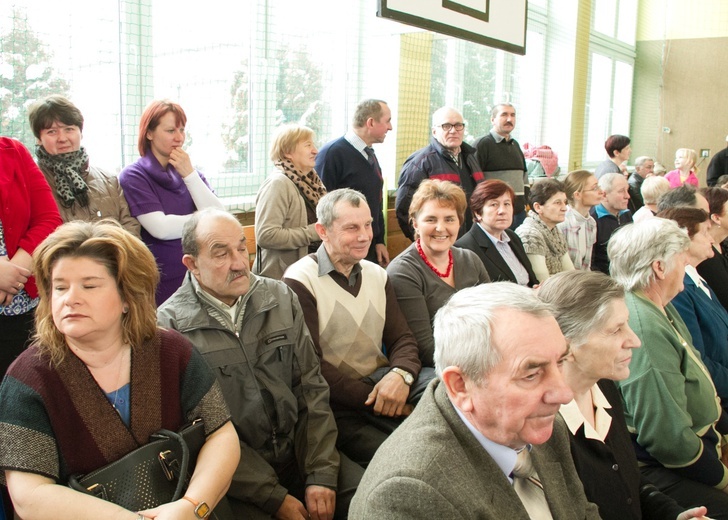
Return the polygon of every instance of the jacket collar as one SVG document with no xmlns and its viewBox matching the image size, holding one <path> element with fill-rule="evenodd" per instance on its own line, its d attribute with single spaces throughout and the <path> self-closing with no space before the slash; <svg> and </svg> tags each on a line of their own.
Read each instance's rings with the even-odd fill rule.
<svg viewBox="0 0 728 520">
<path fill-rule="evenodd" d="M 222 328 L 221 324 L 210 313 L 212 306 L 198 295 L 191 280 L 192 274 L 188 271 L 181 286 L 164 305 L 174 309 L 178 330 L 182 333 L 192 330 L 209 327 Z M 273 296 L 262 279 L 250 273 L 250 288 L 239 304 L 245 307 L 246 315 L 253 316 L 276 307 L 278 303 Z"/>
<path fill-rule="evenodd" d="M 449 156 L 449 153 L 438 140 L 433 137 L 435 136 L 430 136 L 430 143 L 433 148 L 435 148 L 438 153 L 445 156 Z M 474 153 L 475 149 L 463 141 L 461 145 L 461 153 L 464 157 L 473 153 Z"/>
</svg>

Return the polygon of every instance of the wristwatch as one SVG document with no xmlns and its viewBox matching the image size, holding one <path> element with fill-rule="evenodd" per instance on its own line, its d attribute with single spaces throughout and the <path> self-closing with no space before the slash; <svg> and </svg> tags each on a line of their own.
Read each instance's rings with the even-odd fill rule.
<svg viewBox="0 0 728 520">
<path fill-rule="evenodd" d="M 404 381 L 407 386 L 411 386 L 413 384 L 414 380 L 414 379 L 413 375 L 406 371 L 400 368 L 396 367 L 395 367 L 391 369 L 391 371 L 403 377 Z"/>
<path fill-rule="evenodd" d="M 210 507 L 204 502 L 199 502 L 193 499 L 188 496 L 183 496 L 182 498 L 192 503 L 195 508 L 194 513 L 197 518 L 201 520 L 207 518 L 211 511 Z"/>
</svg>

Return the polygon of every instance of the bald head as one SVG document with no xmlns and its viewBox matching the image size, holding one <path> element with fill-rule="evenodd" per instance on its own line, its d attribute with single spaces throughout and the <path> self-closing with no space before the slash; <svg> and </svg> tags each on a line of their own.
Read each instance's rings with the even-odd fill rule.
<svg viewBox="0 0 728 520">
<path fill-rule="evenodd" d="M 459 153 L 464 134 L 464 123 L 462 115 L 459 111 L 451 107 L 442 107 L 434 112 L 432 118 L 432 133 L 435 138 L 444 148 L 452 153 Z"/>
</svg>

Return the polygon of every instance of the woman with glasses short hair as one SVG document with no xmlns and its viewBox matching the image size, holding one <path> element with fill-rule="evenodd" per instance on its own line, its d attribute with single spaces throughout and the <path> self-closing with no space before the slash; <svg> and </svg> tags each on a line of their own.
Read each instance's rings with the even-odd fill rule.
<svg viewBox="0 0 728 520">
<path fill-rule="evenodd" d="M 690 331 L 693 345 L 700 351 L 703 360 L 711 375 L 724 409 L 728 408 L 728 313 L 718 299 L 711 286 L 698 274 L 697 267 L 715 254 L 712 237 L 709 231 L 710 219 L 707 213 L 701 209 L 688 207 L 674 207 L 658 213 L 658 217 L 674 220 L 679 226 L 687 231 L 691 241 L 687 254 L 688 260 L 683 281 L 684 289 L 671 301 Z"/>
<path fill-rule="evenodd" d="M 563 222 L 557 224 L 557 228 L 563 233 L 567 243 L 569 255 L 575 268 L 581 270 L 591 270 L 592 250 L 597 237 L 596 222 L 589 212 L 592 207 L 598 204 L 602 198 L 602 191 L 595 176 L 587 170 L 577 170 L 569 173 L 564 180 L 564 189 L 569 205 Z"/>
</svg>

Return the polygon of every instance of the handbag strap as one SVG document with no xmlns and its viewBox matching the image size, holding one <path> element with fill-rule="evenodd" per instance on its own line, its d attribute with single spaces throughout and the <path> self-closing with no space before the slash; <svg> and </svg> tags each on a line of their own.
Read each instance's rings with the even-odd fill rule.
<svg viewBox="0 0 728 520">
<path fill-rule="evenodd" d="M 186 477 L 189 465 L 190 457 L 189 449 L 183 437 L 179 434 L 166 429 L 162 429 L 153 435 L 153 437 L 167 437 L 178 442 L 182 450 L 182 459 L 179 472 L 177 485 L 173 496 L 171 502 L 181 499 L 186 489 Z"/>
</svg>

